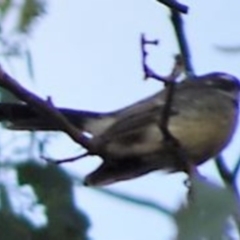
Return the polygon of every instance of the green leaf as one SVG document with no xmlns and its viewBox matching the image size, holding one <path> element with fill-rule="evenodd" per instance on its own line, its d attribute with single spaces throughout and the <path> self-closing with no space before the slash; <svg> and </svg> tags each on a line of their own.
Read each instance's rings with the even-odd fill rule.
<svg viewBox="0 0 240 240">
<path fill-rule="evenodd" d="M 18 27 L 17 26 L 18 31 L 23 32 L 21 33 L 26 33 L 30 31 L 31 27 L 36 20 L 38 18 L 44 14 L 46 6 L 45 1 L 41 0 L 25 0 L 21 10 L 20 13 Z"/>
<path fill-rule="evenodd" d="M 18 166 L 19 180 L 21 184 L 30 184 L 34 189 L 40 201 L 45 205 L 47 210 L 48 224 L 47 228 L 45 230 L 45 234 L 48 236 L 47 239 L 55 240 L 84 240 L 88 239 L 87 235 L 87 231 L 89 227 L 89 220 L 83 212 L 76 208 L 72 192 L 72 181 L 70 176 L 63 170 L 59 166 L 51 164 L 44 166 L 39 165 L 34 163 L 26 163 Z"/>
<path fill-rule="evenodd" d="M 1 18 L 4 18 L 6 14 L 7 14 L 10 9 L 12 5 L 12 0 L 4 0 L 0 1 L 0 6 Z"/>
<path fill-rule="evenodd" d="M 232 192 L 227 188 L 223 188 L 216 185 L 203 179 L 197 179 L 197 178 L 193 180 L 193 198 L 187 206 L 183 207 L 176 213 L 175 218 L 176 223 L 178 228 L 178 240 L 183 240 L 220 239 L 225 239 L 229 233 L 229 220 L 233 213 L 238 211 L 237 204 Z"/>
<path fill-rule="evenodd" d="M 29 239 L 32 239 L 31 236 L 35 228 L 27 220 L 16 214 L 14 212 L 12 209 L 10 199 L 6 189 L 3 185 L 0 185 L 0 190 L 1 196 L 0 194 L 1 199 L 0 218 L 0 239 L 7 240 Z"/>
</svg>

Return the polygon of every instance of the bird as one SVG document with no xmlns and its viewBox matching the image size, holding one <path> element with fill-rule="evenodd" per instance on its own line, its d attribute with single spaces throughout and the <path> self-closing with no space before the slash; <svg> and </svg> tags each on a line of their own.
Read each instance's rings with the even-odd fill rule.
<svg viewBox="0 0 240 240">
<path fill-rule="evenodd" d="M 186 172 L 186 163 L 177 157 L 174 148 L 167 148 L 166 139 L 160 126 L 168 92 L 166 87 L 153 95 L 121 109 L 105 113 L 64 108 L 58 108 L 61 113 L 74 125 L 82 131 L 91 135 L 90 142 L 99 151 L 99 155 L 103 160 L 99 167 L 85 177 L 84 184 L 88 186 L 102 186 L 138 177 L 157 170 L 164 170 L 168 172 Z M 238 78 L 230 74 L 222 72 L 212 72 L 203 75 L 187 77 L 181 81 L 176 83 L 174 87 L 173 98 L 169 113 L 169 121 L 166 127 L 171 135 L 179 144 L 186 154 L 188 161 L 195 166 L 200 165 L 218 154 L 226 147 L 233 137 L 238 122 L 240 83 Z M 29 105 L 22 103 L 0 103 L 0 121 L 6 121 L 8 129 L 17 130 L 40 131 L 58 131 L 57 125 L 45 118 Z"/>
</svg>

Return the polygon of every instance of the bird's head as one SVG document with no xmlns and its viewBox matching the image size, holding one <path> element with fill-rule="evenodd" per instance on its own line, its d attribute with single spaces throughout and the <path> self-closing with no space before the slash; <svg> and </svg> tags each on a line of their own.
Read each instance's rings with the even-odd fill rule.
<svg viewBox="0 0 240 240">
<path fill-rule="evenodd" d="M 215 72 L 196 77 L 196 80 L 201 80 L 204 85 L 210 87 L 211 87 L 222 92 L 223 94 L 235 99 L 235 100 L 239 99 L 240 91 L 240 80 L 236 77 L 232 75 L 226 73 L 220 72 Z"/>
</svg>

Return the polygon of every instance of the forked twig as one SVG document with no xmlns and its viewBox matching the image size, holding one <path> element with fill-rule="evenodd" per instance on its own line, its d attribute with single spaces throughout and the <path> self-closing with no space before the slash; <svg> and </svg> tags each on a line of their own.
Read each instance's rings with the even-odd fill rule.
<svg viewBox="0 0 240 240">
<path fill-rule="evenodd" d="M 147 59 L 148 53 L 146 49 L 146 46 L 149 45 L 153 45 L 155 46 L 159 44 L 159 41 L 157 40 L 147 40 L 144 34 L 142 34 L 141 37 L 141 48 L 142 62 L 142 66 L 144 75 L 144 79 L 147 80 L 149 78 L 150 78 L 163 82 L 166 86 L 167 82 L 166 77 L 161 76 L 153 71 L 154 70 L 150 68 L 147 63 Z"/>
<path fill-rule="evenodd" d="M 185 68 L 184 59 L 180 55 L 176 55 L 175 59 L 175 63 L 173 67 L 172 71 L 169 76 L 163 77 L 157 74 L 148 66 L 146 62 L 146 58 L 148 54 L 144 46 L 147 44 L 157 45 L 157 41 L 147 41 L 143 34 L 141 38 L 141 42 L 142 56 L 143 56 L 142 61 L 143 70 L 146 78 L 152 78 L 159 81 L 164 82 L 166 89 L 166 94 L 165 103 L 161 112 L 160 111 L 161 116 L 159 124 L 159 128 L 160 128 L 163 135 L 163 142 L 165 146 L 174 156 L 177 159 L 182 162 L 183 168 L 188 174 L 191 180 L 193 176 L 200 176 L 196 168 L 190 161 L 188 155 L 177 138 L 174 137 L 169 130 L 168 125 L 169 125 L 169 121 L 171 114 L 175 91 L 175 87 L 177 78 L 181 75 Z M 190 181 L 189 188 L 189 198 L 193 198 L 193 189 Z"/>
</svg>

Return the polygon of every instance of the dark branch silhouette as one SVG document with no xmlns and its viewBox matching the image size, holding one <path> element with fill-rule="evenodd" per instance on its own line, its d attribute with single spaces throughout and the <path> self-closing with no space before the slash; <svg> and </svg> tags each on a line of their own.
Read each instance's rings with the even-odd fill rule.
<svg viewBox="0 0 240 240">
<path fill-rule="evenodd" d="M 181 14 L 173 9 L 171 9 L 171 21 L 176 35 L 176 39 L 183 59 L 184 71 L 187 76 L 194 76 L 195 74 L 192 62 L 191 61 L 191 55 L 189 46 L 184 28 L 184 26 Z M 225 160 L 222 155 L 220 155 L 215 158 L 215 162 L 219 173 L 222 178 L 222 179 L 226 186 L 231 188 L 238 202 L 240 202 L 240 198 L 238 188 L 236 182 L 236 180 L 240 166 L 240 159 L 237 163 L 233 171 L 230 171 L 227 167 L 225 163 Z M 239 210 L 238 212 L 233 214 L 239 231 L 240 233 L 240 215 Z"/>
<path fill-rule="evenodd" d="M 59 128 L 61 130 L 67 133 L 72 139 L 74 141 L 80 144 L 85 148 L 89 150 L 91 149 L 90 141 L 80 130 L 73 125 L 57 110 L 49 100 L 45 101 L 33 93 L 29 91 L 22 86 L 14 79 L 9 75 L 0 67 L 0 86 L 8 90 L 21 100 L 25 102 L 35 109 L 42 116 L 50 121 L 55 123 Z"/>
<path fill-rule="evenodd" d="M 63 159 L 56 159 L 50 158 L 43 156 L 40 157 L 49 163 L 58 164 L 73 162 L 78 160 L 84 158 L 89 155 L 89 152 L 88 152 L 75 156 Z"/>
<path fill-rule="evenodd" d="M 194 75 L 194 71 L 193 66 L 191 60 L 191 56 L 189 48 L 189 45 L 186 36 L 184 28 L 183 20 L 182 19 L 181 14 L 175 11 L 171 11 L 171 19 L 174 31 L 175 31 L 177 42 L 178 43 L 182 58 L 183 58 L 184 70 L 185 74 L 190 77 Z"/>
<path fill-rule="evenodd" d="M 186 152 L 179 141 L 179 140 L 174 137 L 169 130 L 168 125 L 174 97 L 175 91 L 176 80 L 181 74 L 185 68 L 184 59 L 180 55 L 176 55 L 175 59 L 175 63 L 173 67 L 172 71 L 169 76 L 164 77 L 159 75 L 150 68 L 146 62 L 148 54 L 145 47 L 147 45 L 158 45 L 158 40 L 153 40 L 151 41 L 146 39 L 144 35 L 141 35 L 142 65 L 145 79 L 150 78 L 163 82 L 165 85 L 167 90 L 166 95 L 165 103 L 163 109 L 159 114 L 161 114 L 161 120 L 159 124 L 159 128 L 160 128 L 164 138 L 164 142 L 165 146 L 177 159 L 183 163 L 185 170 L 191 178 L 194 174 L 199 176 L 199 174 L 195 166 L 191 162 L 188 157 Z M 192 192 L 190 185 L 189 192 Z"/>
<path fill-rule="evenodd" d="M 163 82 L 166 85 L 168 81 L 167 82 L 166 77 L 161 76 L 153 71 L 148 65 L 147 63 L 147 59 L 148 53 L 146 49 L 146 46 L 149 45 L 155 45 L 155 46 L 159 44 L 159 41 L 157 40 L 148 40 L 146 39 L 144 34 L 142 34 L 141 37 L 141 46 L 142 62 L 142 66 L 144 75 L 144 79 L 147 80 L 148 78 L 152 78 L 159 81 Z"/>
<path fill-rule="evenodd" d="M 175 11 L 186 14 L 187 12 L 188 14 L 188 8 L 187 6 L 177 2 L 178 1 L 172 0 L 157 0 L 157 2 L 161 3 L 166 6 Z"/>
</svg>

